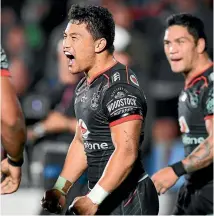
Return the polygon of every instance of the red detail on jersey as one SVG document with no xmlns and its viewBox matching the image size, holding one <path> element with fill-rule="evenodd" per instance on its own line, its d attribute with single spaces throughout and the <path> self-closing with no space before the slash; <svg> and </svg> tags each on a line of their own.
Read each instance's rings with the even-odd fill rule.
<svg viewBox="0 0 214 216">
<path fill-rule="evenodd" d="M 90 84 L 100 75 L 104 73 L 113 67 L 119 62 L 115 61 L 112 65 L 105 69 L 101 71 L 96 73 L 96 75 L 95 73 L 93 77 L 92 75 L 92 77 L 87 79 L 87 83 Z"/>
<path fill-rule="evenodd" d="M 208 86 L 208 82 L 206 77 L 202 76 L 200 77 L 199 77 L 192 81 L 192 83 L 187 86 L 185 86 L 185 90 L 188 88 L 192 87 L 194 84 L 201 80 L 204 80 L 204 83 L 202 87 L 201 87 L 202 89 L 205 85 L 207 87 Z"/>
<path fill-rule="evenodd" d="M 207 120 L 213 118 L 213 114 L 211 115 L 207 115 L 209 116 L 204 117 L 204 120 Z"/>
<path fill-rule="evenodd" d="M 105 76 L 107 78 L 108 82 L 108 88 L 110 86 L 109 77 L 105 74 L 102 75 Z"/>
<path fill-rule="evenodd" d="M 213 61 L 207 68 L 201 71 L 198 71 L 200 72 L 193 74 L 195 75 L 188 80 L 188 78 L 185 83 L 185 89 L 189 88 L 195 84 L 197 80 L 198 81 L 201 79 L 205 79 L 197 76 L 201 75 L 206 71 L 212 66 L 213 66 Z M 205 82 L 207 85 L 207 80 Z M 203 75 L 202 77 L 204 77 Z"/>
<path fill-rule="evenodd" d="M 131 197 L 124 205 L 124 207 L 125 207 L 131 202 L 135 195 L 137 191 L 137 189 L 136 189 Z"/>
<path fill-rule="evenodd" d="M 130 79 L 135 85 L 139 86 L 139 84 L 137 79 L 133 74 L 132 76 L 131 74 Z"/>
<path fill-rule="evenodd" d="M 79 126 L 81 130 L 82 134 L 84 138 L 88 138 L 87 137 L 90 132 L 89 132 L 87 127 L 85 123 L 81 118 L 79 121 Z"/>
<path fill-rule="evenodd" d="M 114 121 L 109 124 L 110 127 L 123 123 L 128 121 L 135 120 L 143 120 L 143 116 L 134 114 L 133 115 L 127 116 L 120 119 Z"/>
<path fill-rule="evenodd" d="M 10 70 L 5 69 L 1 69 L 1 76 L 11 76 L 10 72 L 8 71 Z"/>
</svg>

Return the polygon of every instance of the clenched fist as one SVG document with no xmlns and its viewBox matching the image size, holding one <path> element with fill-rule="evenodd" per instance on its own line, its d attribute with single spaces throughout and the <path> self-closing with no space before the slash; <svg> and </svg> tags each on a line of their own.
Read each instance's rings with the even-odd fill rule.
<svg viewBox="0 0 214 216">
<path fill-rule="evenodd" d="M 58 190 L 56 189 L 52 189 L 45 192 L 43 197 L 41 201 L 41 204 L 44 210 L 49 211 L 51 213 L 60 214 L 63 209 L 66 203 L 66 198 L 64 194 Z"/>
</svg>

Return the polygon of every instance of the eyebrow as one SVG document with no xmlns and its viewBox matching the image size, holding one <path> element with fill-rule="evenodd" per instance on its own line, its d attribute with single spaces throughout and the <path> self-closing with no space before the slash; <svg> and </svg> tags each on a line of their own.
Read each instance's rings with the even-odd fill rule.
<svg viewBox="0 0 214 216">
<path fill-rule="evenodd" d="M 81 34 L 77 33 L 70 33 L 69 36 L 81 36 Z M 65 35 L 67 35 L 67 33 L 65 32 L 62 33 Z"/>
<path fill-rule="evenodd" d="M 190 41 L 190 39 L 184 36 L 174 39 L 174 41 L 177 41 L 181 39 L 185 39 L 189 41 Z M 172 42 L 170 40 L 164 39 L 164 42 Z"/>
</svg>

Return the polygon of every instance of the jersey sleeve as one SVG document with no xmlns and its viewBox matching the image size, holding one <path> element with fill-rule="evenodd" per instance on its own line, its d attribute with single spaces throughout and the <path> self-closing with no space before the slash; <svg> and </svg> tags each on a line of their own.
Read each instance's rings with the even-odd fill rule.
<svg viewBox="0 0 214 216">
<path fill-rule="evenodd" d="M 1 64 L 0 62 L 1 66 L 0 64 L 1 68 L 1 76 L 10 76 L 10 73 L 8 69 L 8 63 L 6 55 L 3 49 L 2 48 L 1 46 L 1 54 L 0 59 L 1 57 Z"/>
<path fill-rule="evenodd" d="M 205 120 L 213 116 L 214 108 L 214 99 L 213 86 L 213 82 L 210 82 L 208 86 L 208 87 L 205 88 L 202 98 L 202 107 L 204 118 Z"/>
<path fill-rule="evenodd" d="M 145 97 L 143 94 L 139 89 L 131 85 L 124 83 L 119 83 L 112 86 L 108 89 L 106 91 L 103 98 L 102 105 L 104 113 L 104 114 L 107 118 L 109 122 L 110 127 L 114 126 L 127 121 L 136 120 L 143 120 L 144 117 L 145 119 L 146 113 L 146 108 L 147 110 Z"/>
</svg>

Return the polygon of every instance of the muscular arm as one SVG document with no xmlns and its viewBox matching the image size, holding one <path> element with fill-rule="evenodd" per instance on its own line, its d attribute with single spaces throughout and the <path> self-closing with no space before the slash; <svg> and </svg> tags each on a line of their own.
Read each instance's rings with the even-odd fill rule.
<svg viewBox="0 0 214 216">
<path fill-rule="evenodd" d="M 205 123 L 206 124 L 206 128 L 208 133 L 208 137 L 189 155 L 185 158 L 182 162 L 187 173 L 193 172 L 201 169 L 205 167 L 206 167 L 212 163 L 213 163 L 213 118 L 209 119 L 207 119 Z"/>
<path fill-rule="evenodd" d="M 13 86 L 9 77 L 1 77 L 1 137 L 3 146 L 6 151 L 9 155 L 15 159 L 19 160 L 20 157 L 22 157 L 24 146 L 24 144 L 26 140 L 26 132 L 25 123 L 21 108 L 19 103 L 15 92 Z"/>
<path fill-rule="evenodd" d="M 86 169 L 88 165 L 87 164 L 87 160 L 82 140 L 81 133 L 79 126 L 77 125 L 76 129 L 76 133 L 74 138 L 69 148 L 64 165 L 63 169 L 60 175 L 61 176 L 73 183 L 77 181 L 78 179 Z"/>
<path fill-rule="evenodd" d="M 102 187 L 107 191 L 111 192 L 117 188 L 125 179 L 128 175 L 132 169 L 134 163 L 137 158 L 138 154 L 139 141 L 142 121 L 140 120 L 133 120 L 111 127 L 111 134 L 113 143 L 115 147 L 115 150 L 108 162 L 101 178 L 98 183 Z"/>
</svg>

